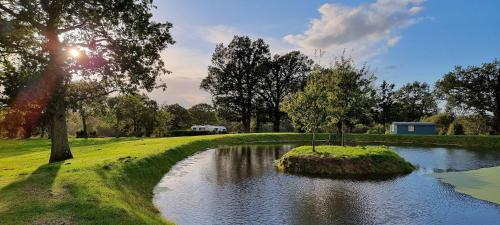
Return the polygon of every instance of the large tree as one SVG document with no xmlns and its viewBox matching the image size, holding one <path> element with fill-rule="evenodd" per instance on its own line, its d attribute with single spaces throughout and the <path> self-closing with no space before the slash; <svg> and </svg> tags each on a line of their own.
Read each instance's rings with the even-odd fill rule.
<svg viewBox="0 0 500 225">
<path fill-rule="evenodd" d="M 309 75 L 313 61 L 298 51 L 293 51 L 283 55 L 275 55 L 269 65 L 268 74 L 263 79 L 261 83 L 261 94 L 263 99 L 270 111 L 273 124 L 273 132 L 279 132 L 281 118 L 284 116 L 280 109 L 281 103 L 288 94 L 297 92 L 297 91 L 302 89 L 306 82 L 307 76 Z"/>
<path fill-rule="evenodd" d="M 223 44 L 218 44 L 212 57 L 212 64 L 208 70 L 208 75 L 201 83 L 201 88 L 210 92 L 213 97 L 213 102 L 220 116 L 230 121 L 241 121 L 245 133 L 250 131 L 251 118 L 254 111 L 254 105 L 258 91 L 258 85 L 267 72 L 267 64 L 270 58 L 269 47 L 262 39 L 253 40 L 246 36 L 235 36 L 231 42 L 226 46 Z"/>
<path fill-rule="evenodd" d="M 195 105 L 188 109 L 191 119 L 192 124 L 195 125 L 200 125 L 215 124 L 218 122 L 216 113 L 214 107 L 208 104 L 204 103 L 200 103 Z"/>
<path fill-rule="evenodd" d="M 189 111 L 185 108 L 178 104 L 174 104 L 172 105 L 168 105 L 166 110 L 170 113 L 171 117 L 170 125 L 170 129 L 175 130 L 181 130 L 189 128 L 192 124 L 191 117 Z"/>
<path fill-rule="evenodd" d="M 72 83 L 68 86 L 67 103 L 68 107 L 79 114 L 81 118 L 82 122 L 82 130 L 81 136 L 86 138 L 89 134 L 88 129 L 88 120 L 89 116 L 95 115 L 99 114 L 102 110 L 106 100 L 107 93 L 102 91 L 103 89 L 99 83 L 86 81 L 77 81 Z"/>
<path fill-rule="evenodd" d="M 380 123 L 384 125 L 384 133 L 386 128 L 386 124 L 395 120 L 397 115 L 395 93 L 396 93 L 394 89 L 395 85 L 388 82 L 384 80 L 380 85 L 377 90 L 377 94 L 375 98 L 377 103 L 376 108 L 376 120 Z"/>
<path fill-rule="evenodd" d="M 415 82 L 406 84 L 402 87 L 396 92 L 396 100 L 398 105 L 399 115 L 399 119 L 407 121 L 418 121 L 425 117 L 430 116 L 438 112 L 438 108 L 436 99 L 428 84 L 424 82 L 423 83 L 416 81 Z"/>
<path fill-rule="evenodd" d="M 35 60 L 42 69 L 36 83 L 29 85 L 18 94 L 15 101 L 11 104 L 12 108 L 20 107 L 27 102 L 32 102 L 41 106 L 37 113 L 45 110 L 50 114 L 51 148 L 50 163 L 73 158 L 68 141 L 65 114 L 66 110 L 65 99 L 67 86 L 75 74 L 82 79 L 90 79 L 102 83 L 106 89 L 118 89 L 122 91 L 132 91 L 140 88 L 150 91 L 157 85 L 158 77 L 166 71 L 159 53 L 173 42 L 169 32 L 172 24 L 152 22 L 152 0 L 93 0 L 87 1 L 65 0 L 18 1 L 0 0 L 0 22 L 3 30 L 0 40 L 0 55 L 3 61 L 8 61 L 16 67 L 20 67 L 22 63 L 21 57 Z M 68 52 L 74 57 L 70 59 Z"/>
<path fill-rule="evenodd" d="M 452 71 L 444 75 L 444 77 L 436 83 L 437 92 L 447 100 L 448 107 L 456 109 L 462 109 L 474 112 L 484 116 L 488 114 L 493 115 L 493 127 L 496 132 L 500 132 L 500 60 L 496 59 L 491 62 L 482 64 L 481 66 L 470 66 L 465 68 L 458 66 Z"/>
</svg>

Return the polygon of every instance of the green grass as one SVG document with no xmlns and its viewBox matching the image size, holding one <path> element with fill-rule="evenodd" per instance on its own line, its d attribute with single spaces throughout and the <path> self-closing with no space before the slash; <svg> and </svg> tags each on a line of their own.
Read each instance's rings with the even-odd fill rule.
<svg viewBox="0 0 500 225">
<path fill-rule="evenodd" d="M 456 191 L 469 195 L 473 197 L 495 203 L 500 205 L 500 166 L 498 167 L 484 168 L 475 170 L 460 172 L 437 173 L 433 176 L 440 178 L 444 182 L 450 184 L 454 186 Z"/>
<path fill-rule="evenodd" d="M 343 157 L 347 158 L 360 157 L 371 155 L 377 155 L 381 157 L 392 157 L 398 154 L 393 151 L 388 149 L 387 147 L 383 146 L 332 146 L 325 145 L 321 146 L 316 146 L 315 152 L 312 151 L 312 146 L 304 146 L 298 147 L 284 154 L 283 157 L 293 157 L 312 156 L 324 158 L 327 157 Z"/>
<path fill-rule="evenodd" d="M 297 174 L 338 178 L 344 178 L 383 179 L 406 174 L 411 172 L 416 168 L 401 157 L 395 152 L 384 146 L 317 146 L 314 152 L 312 146 L 302 146 L 293 149 L 285 154 L 275 163 L 280 171 Z"/>
<path fill-rule="evenodd" d="M 165 224 L 170 223 L 163 219 L 152 204 L 152 190 L 162 177 L 174 164 L 198 151 L 215 146 L 267 141 L 302 141 L 312 139 L 310 134 L 279 133 L 281 134 L 252 134 L 162 138 L 121 138 L 71 139 L 70 141 L 75 158 L 61 163 L 48 164 L 50 149 L 50 141 L 45 139 L 17 140 L 0 140 L 0 224 Z M 350 141 L 373 141 L 390 140 L 389 144 L 400 139 L 396 136 L 348 135 Z M 498 143 L 499 138 L 477 137 L 467 142 L 482 143 Z M 320 134 L 318 139 L 326 139 L 328 134 Z M 436 136 L 432 142 L 444 138 Z M 426 144 L 418 136 L 419 144 Z"/>
<path fill-rule="evenodd" d="M 473 136 L 463 135 L 451 136 L 429 135 L 388 135 L 366 134 L 348 134 L 346 138 L 348 143 L 354 143 L 358 144 L 363 143 L 379 143 L 387 145 L 422 145 L 445 146 L 477 147 L 484 148 L 495 148 L 500 149 L 500 135 L 492 136 Z M 338 143 L 339 137 L 335 135 L 335 139 Z"/>
<path fill-rule="evenodd" d="M 0 140 L 0 224 L 144 224 L 170 224 L 163 219 L 152 204 L 152 190 L 166 172 L 177 162 L 198 151 L 219 145 L 228 145 L 260 141 L 303 140 L 310 139 L 310 134 L 252 134 L 162 138 L 131 138 L 73 139 L 69 141 L 75 158 L 61 163 L 48 164 L 50 141 L 45 139 L 19 140 Z"/>
</svg>

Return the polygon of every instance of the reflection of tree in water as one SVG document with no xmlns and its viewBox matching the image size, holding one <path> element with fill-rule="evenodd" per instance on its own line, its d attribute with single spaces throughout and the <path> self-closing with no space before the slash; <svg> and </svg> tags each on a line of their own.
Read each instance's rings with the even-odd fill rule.
<svg viewBox="0 0 500 225">
<path fill-rule="evenodd" d="M 350 181 L 340 180 L 316 179 L 313 178 L 301 187 L 299 187 L 289 190 L 297 193 L 290 193 L 289 197 L 293 197 L 294 204 L 292 204 L 291 214 L 289 219 L 297 224 L 370 224 L 373 220 L 371 211 L 377 209 L 370 209 L 364 204 L 366 200 L 366 193 L 358 188 L 359 186 Z"/>
<path fill-rule="evenodd" d="M 273 165 L 273 161 L 275 160 L 285 152 L 291 148 L 290 146 L 285 146 L 267 145 L 262 146 L 248 145 L 244 145 L 238 146 L 225 147 L 217 149 L 214 154 L 214 167 L 216 174 L 217 183 L 222 184 L 228 182 L 239 182 L 245 179 L 258 177 L 263 175 L 265 172 L 270 170 Z"/>
</svg>

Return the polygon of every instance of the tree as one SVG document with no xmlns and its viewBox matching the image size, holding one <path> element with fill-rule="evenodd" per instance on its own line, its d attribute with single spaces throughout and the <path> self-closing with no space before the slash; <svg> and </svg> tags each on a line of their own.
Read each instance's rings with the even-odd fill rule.
<svg viewBox="0 0 500 225">
<path fill-rule="evenodd" d="M 279 132 L 281 119 L 283 114 L 280 110 L 280 105 L 285 97 L 290 93 L 294 93 L 302 89 L 306 82 L 308 74 L 310 73 L 313 62 L 309 58 L 298 51 L 293 51 L 284 55 L 275 55 L 269 65 L 269 71 L 262 81 L 260 86 L 262 98 L 270 110 L 273 124 L 273 132 Z"/>
<path fill-rule="evenodd" d="M 50 116 L 51 146 L 50 162 L 65 160 L 73 157 L 69 147 L 65 117 L 66 107 L 65 100 L 68 85 L 72 75 L 78 74 L 81 79 L 94 79 L 101 83 L 108 90 L 132 91 L 140 88 L 150 91 L 157 86 L 158 77 L 167 72 L 159 53 L 173 42 L 169 32 L 172 24 L 153 22 L 151 10 L 154 6 L 150 0 L 94 0 L 85 2 L 73 0 L 16 1 L 0 0 L 0 23 L 9 29 L 0 39 L 0 54 L 3 60 L 9 61 L 15 66 L 21 66 L 15 59 L 22 58 L 34 59 L 43 69 L 35 84 L 23 89 L 11 106 L 13 108 L 20 107 L 16 102 L 32 101 L 40 105 L 39 113 L 45 109 Z M 73 57 L 69 58 L 67 53 L 73 53 Z"/>
<path fill-rule="evenodd" d="M 191 123 L 191 117 L 188 110 L 178 104 L 175 104 L 167 106 L 167 110 L 170 114 L 172 116 L 171 120 L 170 127 L 173 130 L 181 130 L 189 128 L 192 124 Z"/>
<path fill-rule="evenodd" d="M 157 137 L 166 136 L 168 132 L 170 129 L 171 122 L 172 120 L 172 116 L 168 110 L 168 106 L 162 106 L 158 109 L 157 116 L 157 120 L 156 135 Z"/>
<path fill-rule="evenodd" d="M 188 109 L 192 124 L 200 125 L 213 124 L 218 123 L 217 116 L 214 107 L 208 104 L 204 103 L 200 103 L 200 104 L 195 105 Z"/>
<path fill-rule="evenodd" d="M 282 104 L 282 110 L 287 113 L 296 127 L 301 127 L 308 132 L 312 132 L 313 136 L 312 144 L 313 148 L 313 152 L 315 152 L 316 140 L 316 135 L 320 126 L 326 122 L 327 114 L 325 103 L 327 100 L 327 93 L 323 85 L 321 85 L 317 75 L 313 75 L 309 80 L 303 91 L 300 91 L 287 97 Z M 314 72 L 318 74 L 318 71 Z"/>
<path fill-rule="evenodd" d="M 372 86 L 374 76 L 369 72 L 367 66 L 357 69 L 352 59 L 343 56 L 336 60 L 334 67 L 329 69 L 324 70 L 323 75 L 321 78 L 320 85 L 326 86 L 322 89 L 327 91 L 327 101 L 323 103 L 327 109 L 328 117 L 330 123 L 340 125 L 341 141 L 341 145 L 345 146 L 345 124 L 348 123 L 354 124 L 358 121 L 368 116 L 373 105 L 371 99 L 375 92 Z"/>
<path fill-rule="evenodd" d="M 244 36 L 235 36 L 229 45 L 218 44 L 212 56 L 212 64 L 208 70 L 208 75 L 201 83 L 200 87 L 205 90 L 209 91 L 213 97 L 213 102 L 219 115 L 225 119 L 232 121 L 241 121 L 244 132 L 250 132 L 250 127 L 251 119 L 254 109 L 254 102 L 256 97 L 259 83 L 267 72 L 267 64 L 270 58 L 269 47 L 262 39 L 252 40 L 248 37 Z"/>
<path fill-rule="evenodd" d="M 112 110 L 115 115 L 116 120 L 115 129 L 118 131 L 117 136 L 121 136 L 122 134 L 128 136 L 133 135 L 139 137 L 144 134 L 143 129 L 146 124 L 144 123 L 145 119 L 141 118 L 147 114 L 145 104 L 150 100 L 144 95 L 140 95 L 136 93 L 134 94 L 122 95 L 111 98 L 108 100 L 108 104 Z"/>
<path fill-rule="evenodd" d="M 383 131 L 385 134 L 386 128 L 386 124 L 395 120 L 396 118 L 396 108 L 395 93 L 394 89 L 395 85 L 387 82 L 384 80 L 379 87 L 377 91 L 376 102 L 377 100 L 377 119 L 379 123 L 383 124 Z"/>
<path fill-rule="evenodd" d="M 496 59 L 491 62 L 482 64 L 481 66 L 470 66 L 466 68 L 458 66 L 452 71 L 444 75 L 444 77 L 436 83 L 437 92 L 447 101 L 447 107 L 454 109 L 463 109 L 477 113 L 485 116 L 488 114 L 493 115 L 493 128 L 497 133 L 500 132 L 500 60 Z"/>
<path fill-rule="evenodd" d="M 415 82 L 406 84 L 402 87 L 396 92 L 396 96 L 400 118 L 401 119 L 407 121 L 419 121 L 423 118 L 437 113 L 438 109 L 436 99 L 433 93 L 432 93 L 428 84 L 424 82 L 423 83 L 416 81 Z"/>
<path fill-rule="evenodd" d="M 99 113 L 103 107 L 105 101 L 107 93 L 104 92 L 103 89 L 99 83 L 86 81 L 76 81 L 78 82 L 73 82 L 68 85 L 67 106 L 74 111 L 79 113 L 82 120 L 82 137 L 87 137 L 89 136 L 87 123 L 88 117 Z"/>
</svg>

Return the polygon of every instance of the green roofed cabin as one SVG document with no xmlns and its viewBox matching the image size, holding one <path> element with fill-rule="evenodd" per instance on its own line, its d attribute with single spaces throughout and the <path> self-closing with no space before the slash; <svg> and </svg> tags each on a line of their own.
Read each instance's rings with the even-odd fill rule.
<svg viewBox="0 0 500 225">
<path fill-rule="evenodd" d="M 391 126 L 391 134 L 415 135 L 432 135 L 436 134 L 436 126 L 434 123 L 424 122 L 393 122 Z"/>
</svg>

